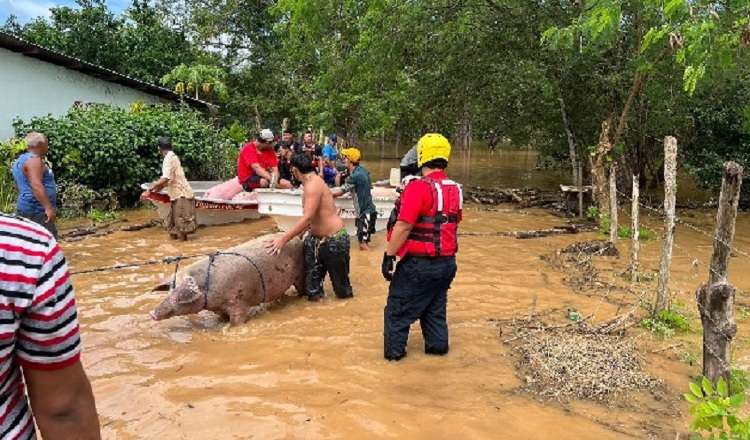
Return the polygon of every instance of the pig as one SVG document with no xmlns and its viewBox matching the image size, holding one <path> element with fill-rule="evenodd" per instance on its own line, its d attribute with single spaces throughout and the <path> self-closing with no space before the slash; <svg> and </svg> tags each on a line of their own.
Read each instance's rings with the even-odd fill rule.
<svg viewBox="0 0 750 440">
<path fill-rule="evenodd" d="M 257 238 L 235 247 L 216 253 L 210 265 L 211 257 L 193 263 L 179 270 L 170 280 L 166 280 L 152 290 L 170 291 L 167 297 L 150 313 L 153 319 L 162 320 L 170 317 L 197 313 L 205 309 L 213 312 L 228 320 L 231 326 L 244 324 L 249 318 L 253 307 L 280 299 L 290 287 L 294 286 L 299 295 L 305 295 L 305 285 L 303 247 L 302 240 L 297 237 L 289 241 L 278 256 L 269 255 L 265 248 L 266 243 L 279 235 L 272 234 Z"/>
</svg>

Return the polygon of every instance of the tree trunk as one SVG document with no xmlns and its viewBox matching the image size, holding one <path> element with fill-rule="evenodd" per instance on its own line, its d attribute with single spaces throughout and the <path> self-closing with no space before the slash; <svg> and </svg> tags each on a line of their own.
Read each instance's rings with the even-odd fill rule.
<svg viewBox="0 0 750 440">
<path fill-rule="evenodd" d="M 708 283 L 701 286 L 696 295 L 703 328 L 703 375 L 715 385 L 719 378 L 723 378 L 728 386 L 730 382 L 731 363 L 730 365 L 731 342 L 737 330 L 733 315 L 735 288 L 727 282 L 728 267 L 735 229 L 739 197 L 742 180 L 743 168 L 734 162 L 726 162 L 724 166 L 724 173 L 715 235 Z"/>
<path fill-rule="evenodd" d="M 380 140 L 379 139 L 380 154 L 380 158 L 381 160 L 385 158 L 385 134 L 384 129 L 381 129 Z"/>
<path fill-rule="evenodd" d="M 604 214 L 608 216 L 609 204 L 606 189 L 607 182 L 606 178 L 605 161 L 607 154 L 615 147 L 619 144 L 626 127 L 629 115 L 648 77 L 648 73 L 641 74 L 637 72 L 627 100 L 623 109 L 619 117 L 617 125 L 613 133 L 611 130 L 613 121 L 611 118 L 603 122 L 598 147 L 593 161 L 592 172 L 593 183 L 600 211 Z M 669 44 L 665 46 L 653 62 L 654 67 L 662 61 L 671 50 Z"/>
<path fill-rule="evenodd" d="M 401 137 L 401 129 L 400 124 L 397 124 L 396 130 L 395 143 L 395 158 L 400 159 L 399 149 L 400 145 Z"/>
<path fill-rule="evenodd" d="M 573 182 L 577 184 L 579 181 L 578 171 L 579 171 L 578 159 L 576 149 L 576 141 L 568 120 L 563 98 L 559 98 L 560 108 L 569 147 L 569 154 L 571 162 Z"/>
<path fill-rule="evenodd" d="M 675 220 L 676 186 L 676 168 L 677 140 L 673 137 L 667 136 L 664 141 L 665 159 L 664 163 L 665 193 L 664 208 L 666 215 L 664 222 L 663 243 L 663 247 L 658 278 L 657 293 L 654 314 L 661 312 L 659 311 L 667 310 L 669 302 L 669 292 L 668 287 L 670 275 L 670 269 L 674 242 Z"/>
<path fill-rule="evenodd" d="M 610 137 L 611 125 L 611 119 L 603 121 L 598 146 L 593 158 L 592 173 L 592 181 L 594 192 L 594 197 L 598 204 L 601 215 L 609 216 L 610 212 L 610 205 L 608 189 L 608 183 L 606 175 L 606 164 L 607 156 L 613 147 Z"/>
<path fill-rule="evenodd" d="M 257 104 L 254 106 L 255 120 L 256 135 L 259 134 L 262 128 L 261 123 L 261 117 L 258 109 Z"/>
<path fill-rule="evenodd" d="M 353 117 L 349 122 L 349 126 L 347 132 L 347 140 L 349 146 L 359 146 L 358 135 L 358 117 Z"/>
<path fill-rule="evenodd" d="M 617 175 L 616 171 L 617 169 L 615 162 L 610 165 L 609 186 L 610 212 L 610 241 L 613 246 L 616 245 L 618 234 L 618 216 L 617 193 L 616 187 Z"/>
<path fill-rule="evenodd" d="M 289 118 L 283 118 L 282 125 L 282 132 L 286 131 L 288 129 L 289 123 Z"/>
<path fill-rule="evenodd" d="M 630 277 L 632 282 L 637 282 L 639 279 L 639 265 L 638 256 L 640 247 L 639 238 L 639 175 L 635 174 L 633 176 L 632 189 L 632 195 L 631 214 L 632 222 L 631 226 L 632 236 L 632 241 L 630 255 Z"/>
</svg>

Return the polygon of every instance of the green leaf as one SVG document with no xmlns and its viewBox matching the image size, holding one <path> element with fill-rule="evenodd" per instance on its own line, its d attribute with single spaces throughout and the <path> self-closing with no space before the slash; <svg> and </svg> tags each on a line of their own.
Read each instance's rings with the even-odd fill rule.
<svg viewBox="0 0 750 440">
<path fill-rule="evenodd" d="M 744 392 L 740 392 L 740 393 L 735 394 L 730 397 L 730 406 L 734 408 L 741 408 L 744 403 L 746 398 L 746 394 Z"/>
<path fill-rule="evenodd" d="M 684 399 L 691 403 L 695 403 L 699 400 L 694 395 L 690 394 L 684 394 Z"/>
<path fill-rule="evenodd" d="M 727 395 L 727 385 L 723 378 L 723 377 L 718 380 L 716 388 L 718 395 L 722 397 L 726 397 Z"/>
<path fill-rule="evenodd" d="M 689 386 L 693 394 L 697 397 L 702 399 L 704 396 L 700 386 L 694 382 L 689 382 Z"/>
<path fill-rule="evenodd" d="M 713 396 L 714 392 L 713 386 L 712 385 L 710 381 L 705 377 L 703 377 L 701 381 L 702 388 L 706 396 Z"/>
</svg>

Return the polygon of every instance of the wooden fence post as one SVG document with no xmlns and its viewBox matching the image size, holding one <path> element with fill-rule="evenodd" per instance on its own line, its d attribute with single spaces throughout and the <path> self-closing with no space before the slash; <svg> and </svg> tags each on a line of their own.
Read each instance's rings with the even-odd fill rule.
<svg viewBox="0 0 750 440">
<path fill-rule="evenodd" d="M 639 239 L 639 176 L 634 173 L 632 184 L 632 197 L 631 214 L 632 222 L 631 226 L 632 236 L 632 241 L 630 255 L 630 273 L 632 282 L 637 282 L 639 279 L 639 266 L 638 257 L 640 244 Z"/>
<path fill-rule="evenodd" d="M 578 208 L 579 218 L 584 218 L 583 207 L 583 186 L 582 171 L 581 164 L 579 161 L 577 164 L 576 184 L 578 188 Z"/>
<path fill-rule="evenodd" d="M 610 167 L 609 186 L 610 218 L 610 242 L 615 245 L 618 237 L 618 207 L 616 183 L 616 164 L 612 163 Z"/>
<path fill-rule="evenodd" d="M 707 378 L 715 385 L 719 378 L 724 378 L 726 384 L 730 385 L 730 354 L 731 342 L 737 330 L 733 315 L 735 289 L 727 280 L 727 275 L 731 249 L 734 237 L 739 198 L 742 180 L 743 168 L 735 162 L 726 162 L 724 168 L 722 186 L 708 283 L 701 285 L 696 293 L 697 302 L 703 327 L 703 376 Z"/>
<path fill-rule="evenodd" d="M 663 234 L 664 238 L 663 247 L 658 278 L 657 294 L 654 312 L 655 314 L 668 308 L 669 298 L 669 292 L 668 288 L 670 273 L 670 268 L 673 250 L 675 225 L 676 181 L 676 167 L 677 139 L 671 136 L 667 136 L 664 141 L 665 157 L 664 167 L 665 187 L 665 194 L 664 207 L 666 215 Z"/>
<path fill-rule="evenodd" d="M 385 136 L 384 129 L 381 129 L 379 144 L 380 152 L 380 158 L 381 160 L 385 158 Z"/>
</svg>

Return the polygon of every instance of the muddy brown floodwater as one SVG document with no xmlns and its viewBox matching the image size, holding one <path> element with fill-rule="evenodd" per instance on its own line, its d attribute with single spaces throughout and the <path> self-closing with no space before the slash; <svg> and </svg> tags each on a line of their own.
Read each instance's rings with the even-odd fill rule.
<svg viewBox="0 0 750 440">
<path fill-rule="evenodd" d="M 562 283 L 566 274 L 552 269 L 538 257 L 578 241 L 597 238 L 595 233 L 523 240 L 507 237 L 460 237 L 459 270 L 449 295 L 448 316 L 452 351 L 445 357 L 425 356 L 419 324 L 412 326 L 406 359 L 394 364 L 383 360 L 382 319 L 388 286 L 380 274 L 381 255 L 385 248 L 384 233 L 377 233 L 372 253 L 352 250 L 351 277 L 356 297 L 350 300 L 336 300 L 326 282 L 328 298 L 317 304 L 291 296 L 262 309 L 244 325 L 232 329 L 209 312 L 155 322 L 148 314 L 165 296 L 150 289 L 174 271 L 174 265 L 159 264 L 137 268 L 74 275 L 84 346 L 83 362 L 92 381 L 104 439 L 377 439 L 381 438 L 436 439 L 594 439 L 685 438 L 689 421 L 688 406 L 681 398 L 692 375 L 700 374 L 700 366 L 678 361 L 681 352 L 699 345 L 700 335 L 685 335 L 663 342 L 642 329 L 630 329 L 629 336 L 637 337 L 648 363 L 647 372 L 665 380 L 664 390 L 636 392 L 607 404 L 569 400 L 541 400 L 521 390 L 525 382 L 516 371 L 518 352 L 502 342 L 497 321 L 525 317 L 535 296 L 537 312 L 559 308 L 553 319 L 564 323 L 566 308 L 594 314 L 593 322 L 602 322 L 622 311 L 596 293 L 576 293 Z M 171 241 L 159 227 L 60 244 L 73 271 L 221 250 L 275 230 L 273 219 L 265 218 L 240 224 L 202 228 L 186 243 Z M 548 211 L 501 206 L 501 212 L 482 212 L 468 205 L 461 232 L 495 232 L 547 228 L 564 223 Z M 694 289 L 708 278 L 704 267 L 693 265 L 693 259 L 676 251 L 672 286 L 677 298 L 695 313 Z M 710 261 L 711 239 L 679 225 L 675 242 L 705 262 Z M 730 265 L 730 281 L 745 292 L 750 291 L 750 259 L 739 254 Z M 735 363 L 748 366 L 747 321 L 738 313 Z M 750 217 L 742 213 L 737 228 L 737 248 L 750 250 Z M 643 244 L 644 267 L 656 270 L 661 241 Z M 126 211 L 129 224 L 156 219 L 155 210 Z M 699 211 L 690 221 L 710 231 L 715 213 Z M 611 265 L 625 266 L 626 257 L 598 262 L 605 277 Z M 651 354 L 652 350 L 682 340 L 684 348 Z M 748 297 L 738 294 L 738 305 L 749 305 Z M 620 243 L 620 252 L 627 256 L 627 244 Z"/>
</svg>

